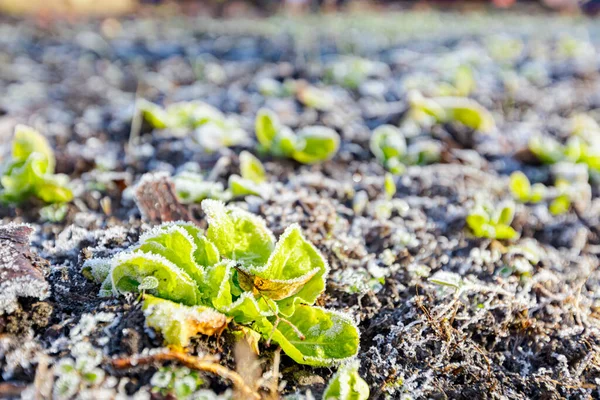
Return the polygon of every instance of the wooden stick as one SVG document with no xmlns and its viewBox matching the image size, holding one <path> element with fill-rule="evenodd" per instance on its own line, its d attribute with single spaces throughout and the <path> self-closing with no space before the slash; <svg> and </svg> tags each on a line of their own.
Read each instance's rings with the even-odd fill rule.
<svg viewBox="0 0 600 400">
<path fill-rule="evenodd" d="M 194 369 L 213 373 L 223 378 L 231 381 L 238 390 L 253 399 L 260 400 L 260 395 L 255 391 L 246 385 L 241 376 L 235 372 L 221 365 L 216 363 L 214 357 L 200 358 L 176 351 L 167 350 L 163 352 L 158 353 L 147 356 L 138 356 L 115 359 L 111 360 L 114 368 L 121 369 L 139 365 L 150 364 L 156 361 L 177 361 L 190 369 Z"/>
</svg>

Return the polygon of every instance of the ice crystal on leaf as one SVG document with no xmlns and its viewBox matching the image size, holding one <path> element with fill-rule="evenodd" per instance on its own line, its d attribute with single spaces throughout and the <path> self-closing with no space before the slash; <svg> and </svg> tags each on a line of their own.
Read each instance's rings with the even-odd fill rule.
<svg viewBox="0 0 600 400">
<path fill-rule="evenodd" d="M 225 206 L 222 202 L 208 199 L 201 203 L 209 225 L 206 233 L 190 223 L 180 222 L 162 224 L 142 235 L 138 244 L 111 259 L 92 259 L 83 264 L 87 274 L 102 283 L 101 294 L 145 291 L 144 307 L 147 325 L 161 332 L 167 343 L 180 346 L 188 346 L 191 337 L 199 333 L 209 335 L 219 332 L 231 320 L 257 332 L 268 341 L 276 341 L 288 356 L 300 363 L 312 365 L 329 365 L 355 356 L 358 350 L 359 334 L 354 320 L 342 313 L 313 306 L 317 298 L 324 290 L 329 268 L 325 259 L 318 249 L 305 239 L 298 225 L 289 226 L 277 241 L 260 217 L 234 206 Z"/>
</svg>

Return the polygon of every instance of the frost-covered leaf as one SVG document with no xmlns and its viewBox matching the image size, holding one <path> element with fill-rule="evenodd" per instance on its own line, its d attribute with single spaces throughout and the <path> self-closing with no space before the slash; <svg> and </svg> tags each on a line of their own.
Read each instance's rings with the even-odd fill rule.
<svg viewBox="0 0 600 400">
<path fill-rule="evenodd" d="M 155 128 L 160 129 L 166 128 L 169 124 L 169 118 L 167 112 L 163 108 L 158 105 L 143 99 L 139 99 L 137 103 L 137 107 L 141 114 L 144 119 Z"/>
<path fill-rule="evenodd" d="M 341 365 L 337 372 L 331 379 L 328 384 L 323 395 L 323 400 L 366 400 L 369 398 L 370 392 L 368 384 L 361 378 L 358 372 L 359 363 L 356 361 Z"/>
<path fill-rule="evenodd" d="M 339 135 L 333 129 L 322 126 L 312 126 L 301 129 L 296 135 L 296 139 L 294 149 L 292 156 L 296 161 L 306 164 L 312 164 L 322 162 L 331 159 L 337 152 L 339 147 L 340 141 Z"/>
<path fill-rule="evenodd" d="M 216 309 L 221 311 L 230 306 L 233 302 L 233 296 L 232 291 L 233 287 L 232 280 L 234 269 L 234 262 L 225 260 L 224 260 L 214 265 L 206 268 L 205 274 L 206 276 L 204 281 L 200 283 L 200 295 L 203 300 L 203 303 L 212 305 Z"/>
<path fill-rule="evenodd" d="M 458 274 L 446 271 L 438 271 L 432 275 L 428 280 L 428 281 L 438 285 L 453 287 L 453 288 L 458 289 L 463 285 L 462 277 Z"/>
<path fill-rule="evenodd" d="M 145 233 L 140 237 L 139 244 L 135 246 L 132 250 L 162 256 L 183 271 L 195 282 L 202 282 L 204 279 L 204 269 L 196 263 L 195 255 L 198 248 L 198 244 L 185 228 L 176 223 L 165 223 Z"/>
<path fill-rule="evenodd" d="M 25 125 L 17 125 L 15 128 L 12 150 L 12 158 L 16 161 L 26 161 L 32 153 L 39 153 L 44 161 L 43 166 L 40 171 L 41 174 L 49 173 L 50 174 L 54 173 L 55 165 L 56 163 L 54 153 L 47 139 L 37 131 Z"/>
<path fill-rule="evenodd" d="M 259 159 L 251 153 L 247 151 L 242 151 L 239 156 L 240 168 L 240 173 L 242 178 L 249 180 L 257 184 L 260 184 L 266 181 L 266 174 L 263 166 Z"/>
<path fill-rule="evenodd" d="M 258 142 L 267 150 L 271 150 L 276 137 L 280 128 L 280 124 L 276 115 L 270 110 L 262 108 L 258 111 L 255 122 L 255 131 Z"/>
<path fill-rule="evenodd" d="M 385 165 L 390 159 L 402 159 L 406 153 L 407 149 L 406 141 L 401 131 L 397 127 L 390 125 L 382 125 L 375 129 L 371 135 L 370 146 L 371 151 L 380 162 Z"/>
<path fill-rule="evenodd" d="M 394 196 L 396 192 L 396 186 L 393 175 L 389 173 L 385 173 L 384 183 L 384 187 L 387 199 L 392 199 Z"/>
<path fill-rule="evenodd" d="M 33 230 L 29 225 L 10 224 L 0 226 L 0 314 L 13 312 L 16 307 L 18 297 L 31 297 L 41 299 L 46 298 L 49 294 L 49 287 L 42 273 L 31 261 L 33 256 L 30 251 L 29 246 L 29 241 Z"/>
<path fill-rule="evenodd" d="M 179 102 L 169 105 L 166 110 L 168 117 L 168 123 L 166 127 L 178 129 L 194 129 L 209 122 L 222 121 L 226 118 L 223 113 L 214 107 L 201 101 L 190 101 L 188 102 Z"/>
<path fill-rule="evenodd" d="M 247 132 L 240 127 L 237 122 L 228 117 L 227 119 L 214 121 L 209 121 L 196 128 L 194 134 L 197 141 L 202 146 L 209 152 L 213 152 L 222 148 L 240 145 L 247 141 L 248 137 Z"/>
<path fill-rule="evenodd" d="M 279 300 L 278 305 L 281 313 L 287 316 L 293 313 L 294 307 L 297 303 L 314 304 L 315 300 L 324 290 L 326 276 L 328 272 L 328 266 L 322 254 L 309 242 L 303 237 L 300 227 L 295 224 L 287 228 L 280 238 L 273 252 L 267 262 L 263 265 L 254 265 L 238 270 L 241 289 L 258 292 L 274 300 Z"/>
<path fill-rule="evenodd" d="M 217 199 L 225 199 L 226 195 L 225 190 L 222 183 L 216 182 L 206 181 L 202 175 L 198 173 L 187 171 L 178 174 L 173 177 L 173 182 L 175 186 L 175 190 L 180 201 L 185 204 L 194 203 L 199 203 L 206 198 Z"/>
<path fill-rule="evenodd" d="M 228 187 L 231 193 L 234 198 L 252 195 L 261 197 L 265 194 L 261 191 L 262 186 L 250 180 L 234 174 L 229 176 L 228 183 Z"/>
<path fill-rule="evenodd" d="M 552 201 L 549 206 L 549 210 L 552 215 L 560 215 L 566 213 L 570 209 L 571 205 L 571 200 L 569 196 L 564 194 L 559 196 Z"/>
<path fill-rule="evenodd" d="M 207 199 L 202 202 L 202 208 L 207 217 L 209 225 L 206 236 L 218 249 L 222 257 L 234 260 L 240 260 L 250 264 L 261 265 L 267 261 L 274 247 L 274 237 L 261 218 L 253 214 L 234 206 L 226 206 L 221 202 Z"/>
<path fill-rule="evenodd" d="M 211 336 L 220 332 L 225 328 L 228 322 L 228 318 L 224 315 L 211 308 L 203 306 L 188 306 L 171 301 L 162 299 L 148 295 L 144 296 L 144 303 L 143 307 L 147 325 L 161 333 L 168 344 L 183 347 L 189 345 L 191 338 L 199 334 Z"/>
<path fill-rule="evenodd" d="M 488 205 L 483 206 L 480 204 L 473 209 L 466 218 L 466 222 L 469 227 L 475 236 L 484 238 L 507 239 L 512 239 L 518 236 L 517 232 L 510 226 L 515 212 L 515 205 L 511 202 L 506 202 L 501 204 L 495 210 Z"/>
<path fill-rule="evenodd" d="M 530 139 L 528 145 L 530 150 L 542 163 L 549 164 L 554 164 L 564 159 L 564 148 L 560 143 L 551 137 L 547 136 L 543 137 L 536 135 Z"/>
<path fill-rule="evenodd" d="M 475 101 L 471 99 L 458 97 L 444 97 L 442 98 L 436 98 L 435 101 L 444 109 L 446 116 L 446 121 L 457 121 L 470 128 L 482 132 L 489 132 L 494 128 L 495 124 L 494 119 L 490 112 Z"/>
<path fill-rule="evenodd" d="M 273 322 L 265 318 L 257 321 L 254 326 L 267 338 L 273 333 L 272 339 L 279 344 L 288 356 L 298 363 L 316 366 L 325 366 L 344 361 L 356 355 L 359 347 L 359 332 L 353 320 L 347 315 L 334 311 L 307 305 L 298 305 L 293 315 L 287 319 L 304 337 L 299 337 L 298 332 L 287 323 L 279 323 L 273 332 Z"/>
<path fill-rule="evenodd" d="M 244 292 L 236 301 L 229 305 L 220 309 L 220 311 L 233 318 L 235 322 L 242 324 L 248 324 L 266 317 L 274 315 L 271 307 L 267 304 L 267 300 L 263 297 L 257 297 L 250 292 Z"/>
<path fill-rule="evenodd" d="M 36 131 L 20 124 L 16 129 L 13 145 L 12 157 L 7 162 L 3 169 L 0 179 L 0 202 L 11 203 L 20 203 L 33 196 L 38 198 L 47 203 L 60 203 L 70 201 L 73 196 L 71 191 L 68 187 L 68 176 L 60 174 L 54 174 L 55 157 L 46 139 Z"/>
<path fill-rule="evenodd" d="M 519 171 L 517 171 L 511 174 L 510 179 L 509 187 L 511 192 L 513 196 L 520 201 L 525 202 L 529 200 L 531 193 L 531 185 L 529 180 L 525 174 Z"/>
<path fill-rule="evenodd" d="M 131 253 L 123 253 L 116 256 L 113 260 L 113 265 L 110 276 L 111 276 L 113 290 L 118 293 L 133 292 L 138 292 L 138 287 L 145 277 L 152 276 L 158 280 L 159 284 L 157 288 L 147 291 L 151 294 L 161 298 L 170 300 L 188 305 L 196 305 L 199 297 L 198 290 L 196 284 L 185 271 L 161 255 L 139 252 Z"/>
<path fill-rule="evenodd" d="M 304 85 L 298 89 L 297 93 L 297 97 L 300 102 L 309 107 L 322 111 L 326 111 L 331 110 L 334 106 L 335 100 L 330 91 L 324 88 L 319 88 L 314 86 L 308 85 Z"/>
<path fill-rule="evenodd" d="M 51 204 L 40 209 L 39 213 L 42 220 L 56 223 L 63 221 L 67 214 L 68 210 L 68 205 L 63 203 L 64 204 Z"/>
</svg>

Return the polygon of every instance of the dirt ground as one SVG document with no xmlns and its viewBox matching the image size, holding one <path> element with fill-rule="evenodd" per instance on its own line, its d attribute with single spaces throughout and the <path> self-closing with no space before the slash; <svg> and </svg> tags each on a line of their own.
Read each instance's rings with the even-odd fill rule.
<svg viewBox="0 0 600 400">
<path fill-rule="evenodd" d="M 529 137 L 539 133 L 562 140 L 568 135 L 569 117 L 581 111 L 600 119 L 599 47 L 596 21 L 504 14 L 500 16 L 413 13 L 384 17 L 332 17 L 329 23 L 317 17 L 287 24 L 285 20 L 229 22 L 174 16 L 50 24 L 5 18 L 0 21 L 0 149 L 7 155 L 15 123 L 27 123 L 47 135 L 57 152 L 57 171 L 70 175 L 75 196 L 63 222 L 42 221 L 39 203 L 0 207 L 3 224 L 27 222 L 33 229 L 28 260 L 48 281 L 48 298 L 27 294 L 13 311 L 0 315 L 0 398 L 56 398 L 60 374 L 55 367 L 63 359 L 76 359 L 79 344 L 88 343 L 99 353 L 98 364 L 106 376 L 98 382 L 80 382 L 73 398 L 175 398 L 153 390 L 152 377 L 161 366 L 178 364 L 158 361 L 120 369 L 112 360 L 137 355 L 162 347 L 162 338 L 146 327 L 138 296 L 98 297 L 99 285 L 86 278 L 80 269 L 86 258 L 111 255 L 134 244 L 152 222 L 143 220 L 132 189 L 145 172 L 163 171 L 173 175 L 192 162 L 220 183 L 237 171 L 241 149 L 254 149 L 254 116 L 261 107 L 272 108 L 292 129 L 318 123 L 334 128 L 343 140 L 334 159 L 317 166 L 261 155 L 274 194 L 265 198 L 251 196 L 236 203 L 264 217 L 276 236 L 295 221 L 330 262 L 331 272 L 326 291 L 317 303 L 348 312 L 358 321 L 361 335 L 360 373 L 370 386 L 372 399 L 600 399 L 600 301 L 598 259 L 600 253 L 598 184 L 591 180 L 591 198 L 560 215 L 549 214 L 546 204 L 517 204 L 513 226 L 521 236 L 510 242 L 474 237 L 464 222 L 479 196 L 496 203 L 510 198 L 508 175 L 521 169 L 533 180 L 551 185 L 551 167 L 533 162 L 525 155 Z M 468 62 L 474 66 L 476 86 L 470 96 L 493 113 L 497 128 L 486 135 L 452 124 L 438 124 L 422 135 L 442 146 L 441 161 L 428 165 L 412 165 L 396 179 L 397 190 L 392 200 L 385 200 L 384 169 L 368 150 L 371 130 L 382 124 L 400 125 L 408 113 L 407 86 L 442 80 L 453 64 Z M 143 98 L 162 104 L 199 99 L 237 117 L 252 139 L 249 144 L 207 152 L 191 136 L 177 137 L 143 124 L 138 132 L 132 126 L 135 100 Z M 310 368 L 281 355 L 279 397 L 318 399 L 336 368 Z M 388 68 L 352 89 L 327 81 L 324 66 L 350 52 L 384 63 Z M 295 97 L 272 96 L 264 91 L 265 83 L 293 78 L 325 88 L 335 106 L 324 112 L 305 106 Z M 220 354 L 222 365 L 235 369 L 232 336 L 227 332 L 219 338 L 195 337 L 190 352 Z M 217 376 L 202 372 L 202 390 L 192 398 L 228 397 L 231 383 Z M 524 48 L 510 60 L 492 56 L 491 41 L 517 37 Z M 568 34 L 587 47 L 564 58 L 556 56 L 559 41 Z M 262 372 L 271 373 L 276 348 L 261 346 Z M 457 286 L 440 285 L 429 279 L 441 270 L 460 280 Z M 363 190 L 369 201 L 361 210 L 353 199 Z M 189 210 L 203 224 L 203 211 L 195 204 Z M 534 262 L 526 258 L 525 247 L 537 255 Z"/>
</svg>

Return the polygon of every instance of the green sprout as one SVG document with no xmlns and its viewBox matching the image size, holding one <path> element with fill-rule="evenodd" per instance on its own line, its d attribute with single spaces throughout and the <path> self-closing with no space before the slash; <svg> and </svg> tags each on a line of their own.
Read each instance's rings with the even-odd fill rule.
<svg viewBox="0 0 600 400">
<path fill-rule="evenodd" d="M 545 185 L 538 183 L 532 185 L 526 175 L 520 171 L 513 172 L 510 177 L 509 187 L 512 195 L 517 200 L 524 203 L 537 203 L 541 201 L 546 197 L 547 189 Z"/>
<path fill-rule="evenodd" d="M 226 192 L 222 183 L 218 182 L 207 181 L 201 173 L 190 171 L 182 171 L 173 177 L 173 181 L 178 199 L 185 204 L 199 203 L 203 200 L 208 198 L 213 199 L 220 199 L 226 201 L 231 197 Z"/>
<path fill-rule="evenodd" d="M 394 177 L 391 173 L 387 173 L 385 174 L 384 183 L 384 187 L 387 199 L 390 200 L 393 198 L 396 193 L 397 188 L 395 182 Z"/>
<path fill-rule="evenodd" d="M 476 89 L 476 82 L 474 77 L 473 70 L 469 65 L 462 65 L 456 68 L 450 82 L 443 82 L 438 85 L 437 90 L 437 95 L 442 96 L 450 96 L 467 97 Z"/>
<path fill-rule="evenodd" d="M 349 89 L 356 89 L 366 80 L 372 76 L 385 74 L 389 72 L 389 68 L 387 64 L 373 61 L 363 58 L 351 56 L 342 57 L 328 65 L 325 72 L 326 79 Z"/>
<path fill-rule="evenodd" d="M 270 192 L 270 187 L 266 183 L 266 174 L 263 166 L 259 159 L 249 152 L 245 151 L 242 151 L 239 156 L 240 166 L 240 172 L 241 176 L 235 174 L 230 176 L 228 183 L 230 192 L 233 197 L 242 197 L 247 195 L 264 196 Z"/>
<path fill-rule="evenodd" d="M 578 136 L 571 136 L 564 145 L 550 137 L 533 136 L 529 141 L 529 149 L 543 164 L 555 164 L 561 162 L 567 162 L 587 165 L 590 171 L 600 174 L 600 142 L 594 140 L 595 135 L 586 135 L 588 140 Z"/>
<path fill-rule="evenodd" d="M 422 165 L 434 163 L 439 161 L 441 149 L 439 145 L 433 141 L 418 141 L 407 146 L 406 140 L 399 128 L 391 125 L 381 125 L 373 131 L 370 141 L 370 149 L 377 159 L 386 169 L 395 174 L 399 174 L 403 173 L 407 165 Z"/>
<path fill-rule="evenodd" d="M 504 35 L 494 35 L 487 42 L 487 49 L 492 58 L 503 63 L 511 64 L 520 57 L 523 52 L 525 45 L 521 39 Z"/>
<path fill-rule="evenodd" d="M 152 386 L 152 392 L 159 393 L 164 397 L 173 397 L 179 399 L 186 399 L 191 398 L 194 394 L 204 383 L 203 379 L 197 371 L 193 371 L 186 367 L 176 367 L 170 366 L 168 367 L 161 367 L 151 378 L 150 383 Z"/>
<path fill-rule="evenodd" d="M 352 362 L 343 365 L 331 379 L 327 386 L 323 395 L 323 400 L 366 400 L 369 398 L 370 392 L 368 384 L 362 379 L 358 373 L 359 366 L 358 362 Z"/>
<path fill-rule="evenodd" d="M 475 209 L 470 212 L 466 219 L 467 224 L 475 236 L 482 238 L 503 239 L 511 239 L 515 238 L 519 235 L 510 225 L 513 219 L 515 211 L 515 205 L 511 202 L 505 202 L 495 209 L 491 205 L 483 203 L 476 205 Z"/>
<path fill-rule="evenodd" d="M 335 99 L 331 93 L 325 88 L 321 88 L 306 84 L 299 87 L 296 95 L 299 101 L 306 106 L 321 111 L 329 111 L 335 106 Z"/>
<path fill-rule="evenodd" d="M 340 137 L 333 129 L 322 126 L 309 126 L 301 129 L 295 133 L 288 127 L 281 124 L 278 118 L 272 111 L 266 109 L 262 109 L 257 113 L 255 124 L 256 137 L 261 147 L 275 156 L 292 158 L 297 161 L 304 164 L 314 164 L 326 161 L 330 159 L 337 153 L 340 143 Z"/>
<path fill-rule="evenodd" d="M 71 190 L 67 187 L 69 180 L 65 174 L 54 174 L 56 162 L 53 151 L 46 138 L 34 129 L 19 124 L 15 129 L 15 133 L 12 148 L 12 154 L 3 167 L 0 179 L 0 203 L 21 203 L 32 197 L 36 197 L 46 203 L 63 203 L 72 200 L 73 196 Z"/>
<path fill-rule="evenodd" d="M 463 97 L 447 97 L 425 98 L 418 92 L 414 91 L 409 93 L 410 117 L 420 123 L 442 123 L 458 122 L 469 128 L 480 132 L 487 133 L 493 130 L 495 126 L 494 118 L 490 112 L 474 100 Z"/>
<path fill-rule="evenodd" d="M 247 134 L 233 118 L 224 115 L 221 111 L 210 105 L 200 101 L 179 102 L 169 105 L 166 109 L 145 100 L 138 100 L 137 107 L 143 118 L 156 129 L 169 129 L 177 135 L 183 135 L 190 131 L 194 131 L 194 139 L 209 151 L 215 151 L 224 147 L 230 147 L 244 143 L 247 139 Z"/>
<path fill-rule="evenodd" d="M 207 181 L 201 173 L 192 171 L 182 171 L 173 177 L 176 193 L 180 201 L 185 204 L 198 203 L 205 199 L 212 199 L 228 201 L 234 198 L 242 197 L 250 195 L 265 197 L 271 193 L 271 187 L 266 181 L 266 174 L 263 166 L 259 159 L 247 151 L 242 151 L 239 156 L 240 164 L 240 175 L 233 174 L 229 177 L 227 190 L 222 183 L 218 182 Z"/>
<path fill-rule="evenodd" d="M 299 363 L 311 365 L 329 365 L 355 356 L 358 350 L 359 336 L 357 327 L 350 317 L 339 312 L 314 306 L 315 301 L 324 290 L 329 268 L 324 257 L 303 235 L 298 225 L 289 226 L 277 241 L 262 219 L 239 208 L 208 199 L 201 202 L 208 221 L 208 228 L 205 234 L 196 226 L 183 222 L 163 224 L 144 234 L 133 248 L 110 259 L 93 259 L 86 262 L 83 268 L 102 285 L 101 295 L 139 292 L 139 286 L 149 275 L 158 279 L 158 286 L 147 291 L 144 307 L 148 325 L 161 332 L 166 342 L 178 346 L 186 346 L 196 333 L 213 334 L 225 328 L 228 321 L 248 327 L 261 334 L 268 344 L 272 341 L 278 343 L 286 354 Z"/>
</svg>

